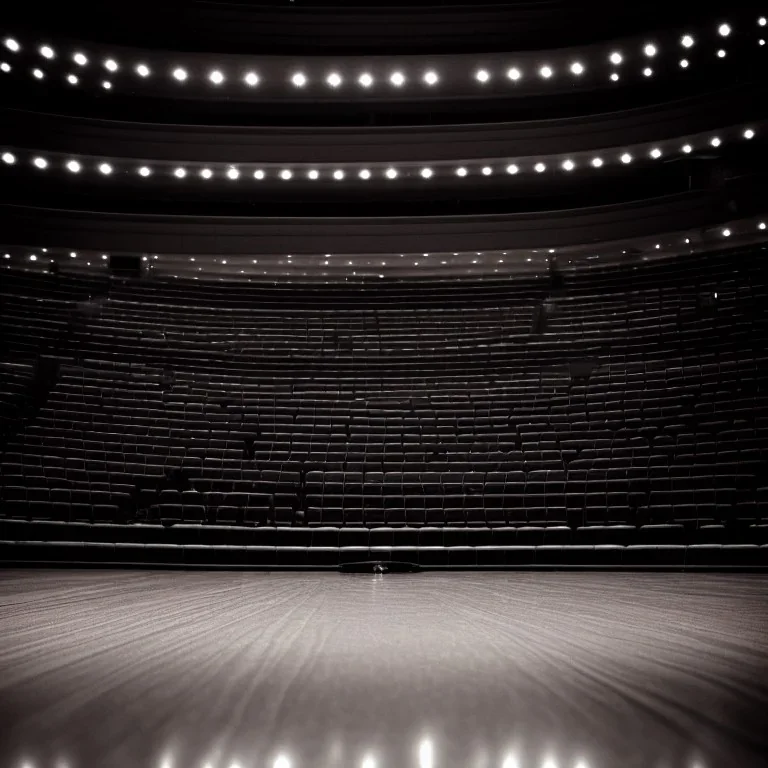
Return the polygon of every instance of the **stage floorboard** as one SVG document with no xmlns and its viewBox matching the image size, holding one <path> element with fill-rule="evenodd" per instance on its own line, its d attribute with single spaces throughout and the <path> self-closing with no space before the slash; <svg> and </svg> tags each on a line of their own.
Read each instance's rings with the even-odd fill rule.
<svg viewBox="0 0 768 768">
<path fill-rule="evenodd" d="M 531 768 L 703 768 L 764 766 L 768 747 L 768 577 L 757 574 L 569 573 L 431 573 L 377 576 L 361 574 L 32 570 L 0 570 L 0 765 L 15 768 Z"/>
</svg>

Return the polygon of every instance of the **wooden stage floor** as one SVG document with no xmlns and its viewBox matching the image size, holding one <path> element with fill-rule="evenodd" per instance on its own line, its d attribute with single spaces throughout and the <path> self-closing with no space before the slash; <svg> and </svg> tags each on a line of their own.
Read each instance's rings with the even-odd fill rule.
<svg viewBox="0 0 768 768">
<path fill-rule="evenodd" d="M 768 577 L 757 574 L 567 573 L 430 573 L 382 576 L 329 573 L 280 573 L 0 570 L 0 766 L 12 768 L 569 768 L 702 768 L 763 766 L 768 747 Z"/>
</svg>

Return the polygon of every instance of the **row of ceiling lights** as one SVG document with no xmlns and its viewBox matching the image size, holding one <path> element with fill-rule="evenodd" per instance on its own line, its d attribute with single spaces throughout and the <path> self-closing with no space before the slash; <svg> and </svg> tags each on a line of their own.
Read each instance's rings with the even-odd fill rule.
<svg viewBox="0 0 768 768">
<path fill-rule="evenodd" d="M 303 88 L 310 84 L 310 78 L 303 70 L 290 73 L 289 81 L 295 88 Z M 404 72 L 396 69 L 386 78 L 390 85 L 399 88 L 406 85 L 408 78 Z M 420 82 L 429 87 L 439 85 L 440 75 L 435 69 L 429 69 L 419 78 Z M 334 89 L 341 87 L 346 79 L 342 73 L 334 71 L 325 76 L 325 84 Z M 215 68 L 208 72 L 207 79 L 214 86 L 223 85 L 228 79 L 221 69 Z M 177 83 L 186 83 L 190 78 L 190 72 L 183 67 L 177 66 L 171 70 L 171 76 Z M 479 68 L 472 75 L 480 85 L 490 82 L 495 74 L 487 68 Z M 261 79 L 256 71 L 246 71 L 241 77 L 243 83 L 251 88 L 260 85 Z M 366 89 L 373 87 L 377 79 L 369 72 L 364 72 L 356 78 L 357 84 Z M 537 74 L 546 81 L 555 76 L 556 72 L 552 65 L 545 63 L 538 67 Z M 573 61 L 567 68 L 572 75 L 579 77 L 587 72 L 587 67 L 582 61 Z M 513 66 L 506 71 L 506 77 L 514 83 L 524 78 L 524 71 L 520 66 Z M 625 62 L 625 54 L 618 50 L 610 53 L 606 60 L 616 68 Z M 147 63 L 138 63 L 133 68 L 134 73 L 143 79 L 153 74 Z M 101 62 L 107 71 L 114 74 L 121 70 L 121 65 L 113 58 L 108 58 Z M 650 60 L 659 53 L 658 45 L 648 42 L 643 47 L 643 55 Z M 83 67 L 89 64 L 89 57 L 84 52 L 75 52 L 71 58 L 76 65 Z M 49 60 L 56 58 L 56 53 L 50 45 L 43 45 L 38 48 L 40 55 Z M 6 38 L 4 42 L 6 48 L 15 53 L 21 51 L 21 44 L 14 38 Z M 685 34 L 680 39 L 680 45 L 687 50 L 696 44 L 692 34 Z M 732 32 L 730 24 L 724 23 L 718 26 L 718 34 L 726 39 Z M 76 74 L 70 73 L 65 77 L 72 86 L 80 82 Z M 45 78 L 45 72 L 37 67 L 32 70 L 33 76 L 39 79 Z M 620 79 L 619 71 L 612 71 L 609 77 L 614 83 Z M 653 69 L 647 65 L 642 71 L 647 78 L 653 75 Z M 6 62 L 1 62 L 0 69 L 9 73 L 12 67 Z M 686 57 L 679 60 L 680 67 L 687 68 L 690 63 Z M 104 80 L 101 85 L 107 89 L 113 88 L 110 80 Z M 725 58 L 727 51 L 721 48 L 717 52 L 718 58 Z M 766 17 L 759 17 L 758 26 L 766 26 Z M 761 39 L 759 44 L 764 45 L 765 41 Z"/>
<path fill-rule="evenodd" d="M 489 176 L 500 170 L 512 175 L 531 170 L 542 174 L 549 167 L 546 162 L 540 161 L 528 166 L 510 162 L 502 168 L 486 165 L 480 166 L 480 175 Z M 397 178 L 402 174 L 407 177 L 417 175 L 425 180 L 435 176 L 435 170 L 428 166 L 420 168 L 417 173 L 412 173 L 407 169 L 399 169 L 392 166 L 376 172 L 391 181 Z M 316 167 L 305 171 L 306 179 L 315 180 L 327 177 L 337 181 L 345 180 L 349 172 L 339 168 L 328 172 L 324 177 Z M 74 175 L 86 169 L 86 162 L 73 158 L 63 161 L 63 167 Z M 236 165 L 229 165 L 224 172 L 219 169 L 218 173 L 233 181 L 240 179 L 245 174 Z M 96 171 L 107 177 L 116 171 L 113 162 L 103 161 L 95 164 Z M 31 158 L 32 165 L 39 170 L 47 170 L 52 163 L 46 157 L 38 155 Z M 288 181 L 296 177 L 296 172 L 288 167 L 272 173 L 282 180 Z M 0 157 L 6 165 L 15 165 L 19 159 L 13 151 L 5 150 Z M 575 160 L 567 158 L 559 162 L 559 167 L 566 172 L 574 171 L 578 166 Z M 183 166 L 177 166 L 169 174 L 182 180 L 193 173 Z M 141 178 L 148 178 L 155 172 L 149 165 L 140 165 L 134 170 Z M 631 164 L 637 157 L 629 151 L 625 151 L 615 157 L 623 164 Z M 647 150 L 647 156 L 652 159 L 661 159 L 666 153 L 657 145 Z M 204 180 L 213 179 L 215 171 L 205 166 L 197 171 L 197 176 Z M 370 180 L 374 174 L 368 167 L 357 170 L 356 177 L 362 180 Z M 601 168 L 609 161 L 600 156 L 593 156 L 588 164 L 595 168 Z M 453 168 L 453 174 L 462 178 L 470 175 L 470 169 L 463 165 Z M 267 178 L 267 171 L 258 167 L 252 172 L 253 178 L 260 181 Z M 720 136 L 712 136 L 707 143 L 708 147 L 718 148 L 723 144 Z M 680 146 L 680 153 L 691 154 L 695 148 L 692 142 L 688 141 Z M 748 127 L 742 130 L 741 136 L 748 140 L 756 136 L 755 128 Z"/>
</svg>

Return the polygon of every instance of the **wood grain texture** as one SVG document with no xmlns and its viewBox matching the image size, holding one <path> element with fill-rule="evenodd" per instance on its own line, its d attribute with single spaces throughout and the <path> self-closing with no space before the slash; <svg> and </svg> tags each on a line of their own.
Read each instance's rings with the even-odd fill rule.
<svg viewBox="0 0 768 768">
<path fill-rule="evenodd" d="M 762 766 L 768 743 L 763 715 L 768 709 L 768 576 L 705 574 L 500 573 L 391 575 L 37 571 L 0 571 L 0 766 L 35 768 L 308 768 L 353 766 L 357 768 L 512 768 L 698 768 Z"/>
</svg>

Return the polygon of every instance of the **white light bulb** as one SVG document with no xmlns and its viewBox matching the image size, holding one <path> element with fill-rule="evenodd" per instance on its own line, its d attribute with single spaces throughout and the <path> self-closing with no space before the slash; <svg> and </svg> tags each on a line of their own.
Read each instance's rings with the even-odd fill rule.
<svg viewBox="0 0 768 768">
<path fill-rule="evenodd" d="M 423 168 L 420 173 L 420 174 L 423 178 L 428 179 L 432 177 L 433 173 L 433 172 L 431 168 Z"/>
<path fill-rule="evenodd" d="M 319 177 L 319 173 L 316 169 L 312 169 L 308 171 L 307 175 L 310 180 L 317 180 Z"/>
<path fill-rule="evenodd" d="M 719 26 L 718 32 L 721 36 L 725 37 L 729 36 L 731 32 L 731 28 L 728 24 L 724 23 Z"/>
<path fill-rule="evenodd" d="M 643 71 L 644 76 L 649 77 L 653 75 L 653 71 L 650 67 L 646 67 Z"/>
<path fill-rule="evenodd" d="M 339 73 L 334 72 L 329 75 L 326 80 L 329 86 L 334 88 L 339 87 L 342 83 L 342 79 Z"/>
<path fill-rule="evenodd" d="M 81 169 L 81 165 L 78 161 L 74 160 L 69 160 L 66 165 L 67 170 L 73 173 L 79 173 Z"/>
<path fill-rule="evenodd" d="M 621 64 L 623 60 L 621 53 L 617 52 L 612 52 L 609 58 L 611 63 L 615 65 Z"/>
<path fill-rule="evenodd" d="M 333 174 L 333 178 L 338 181 L 343 180 L 343 179 L 345 175 L 344 171 L 340 169 L 336 169 Z"/>
<path fill-rule="evenodd" d="M 688 68 L 689 64 L 688 60 L 686 59 L 682 59 L 680 62 L 680 67 L 685 69 Z"/>
<path fill-rule="evenodd" d="M 215 85 L 221 85 L 224 81 L 224 76 L 222 72 L 218 70 L 215 70 L 209 73 L 209 80 Z"/>
<path fill-rule="evenodd" d="M 521 71 L 515 67 L 511 67 L 507 72 L 507 76 L 510 80 L 514 81 L 518 81 L 522 76 Z"/>
<path fill-rule="evenodd" d="M 657 48 L 653 43 L 647 43 L 644 48 L 644 52 L 646 56 L 651 57 L 655 56 L 657 53 Z"/>
<path fill-rule="evenodd" d="M 116 61 L 112 59 L 108 59 L 103 63 L 106 69 L 111 72 L 116 72 L 118 69 L 118 65 Z"/>
<path fill-rule="evenodd" d="M 146 64 L 140 63 L 134 68 L 137 74 L 142 77 L 146 77 L 150 75 L 150 69 Z"/>
<path fill-rule="evenodd" d="M 259 169 L 255 170 L 253 175 L 255 180 L 263 180 L 265 177 L 265 173 L 262 169 Z"/>
<path fill-rule="evenodd" d="M 246 84 L 251 87 L 258 85 L 259 81 L 258 75 L 254 72 L 249 72 L 245 74 L 243 79 Z"/>
<path fill-rule="evenodd" d="M 753 129 L 749 128 L 749 129 L 744 130 L 743 135 L 745 139 L 751 139 L 755 136 L 755 132 Z"/>
<path fill-rule="evenodd" d="M 98 167 L 99 171 L 104 175 L 108 175 L 112 173 L 112 166 L 107 163 L 101 163 Z"/>
<path fill-rule="evenodd" d="M 539 72 L 541 76 L 546 79 L 552 77 L 553 71 L 551 67 L 547 65 L 545 65 L 540 68 Z"/>
<path fill-rule="evenodd" d="M 4 42 L 5 46 L 12 52 L 20 52 L 20 45 L 15 39 L 11 38 L 6 38 Z"/>
<path fill-rule="evenodd" d="M 40 157 L 34 158 L 33 163 L 38 169 L 43 169 L 47 168 L 48 164 L 47 159 Z"/>
<path fill-rule="evenodd" d="M 400 72 L 394 72 L 390 77 L 390 83 L 397 87 L 401 87 L 405 83 L 405 79 L 404 75 Z"/>
<path fill-rule="evenodd" d="M 180 167 L 175 169 L 174 174 L 177 178 L 181 179 L 185 177 L 186 175 L 186 171 L 184 168 Z"/>
<path fill-rule="evenodd" d="M 227 171 L 226 176 L 231 180 L 236 180 L 239 178 L 240 174 L 239 170 L 234 167 L 230 167 Z"/>
<path fill-rule="evenodd" d="M 519 171 L 519 167 L 515 164 L 511 164 L 506 167 L 506 172 L 511 175 L 516 175 Z"/>
<path fill-rule="evenodd" d="M 658 148 L 653 148 L 650 152 L 650 156 L 654 159 L 659 159 L 662 155 L 662 151 Z"/>
<path fill-rule="evenodd" d="M 40 54 L 47 59 L 54 59 L 55 54 L 52 48 L 47 45 L 45 45 L 40 48 Z"/>
<path fill-rule="evenodd" d="M 481 171 L 483 175 L 488 176 L 492 175 L 492 168 L 489 166 L 484 166 Z"/>
<path fill-rule="evenodd" d="M 690 35 L 686 35 L 682 37 L 681 42 L 682 45 L 687 48 L 691 48 L 694 44 L 694 38 Z"/>
<path fill-rule="evenodd" d="M 371 178 L 371 172 L 367 169 L 361 169 L 358 175 L 360 179 L 367 180 Z"/>
<path fill-rule="evenodd" d="M 625 164 L 629 164 L 632 160 L 632 156 L 628 153 L 624 153 L 621 157 L 621 161 Z"/>
<path fill-rule="evenodd" d="M 2 160 L 7 164 L 11 165 L 16 162 L 16 158 L 12 153 L 8 152 L 4 152 L 2 155 Z"/>
<path fill-rule="evenodd" d="M 601 168 L 604 163 L 604 162 L 600 157 L 596 157 L 592 159 L 592 163 L 593 167 L 599 168 L 600 166 Z"/>
<path fill-rule="evenodd" d="M 358 79 L 358 83 L 363 87 L 368 88 L 372 86 L 374 81 L 372 76 L 368 73 L 362 73 Z"/>
<path fill-rule="evenodd" d="M 570 71 L 575 75 L 581 75 L 584 71 L 584 66 L 579 62 L 575 62 L 570 66 Z"/>
<path fill-rule="evenodd" d="M 541 173 L 545 171 L 546 170 L 546 166 L 544 163 L 540 162 L 535 165 L 535 168 L 536 172 Z"/>
<path fill-rule="evenodd" d="M 66 79 L 68 83 L 72 85 L 76 85 L 78 83 L 78 79 L 76 75 L 72 74 L 68 74 Z"/>
<path fill-rule="evenodd" d="M 292 177 L 292 171 L 288 169 L 283 169 L 280 173 L 280 178 L 283 180 L 290 180 Z"/>
<path fill-rule="evenodd" d="M 138 169 L 138 171 L 139 175 L 146 178 L 150 176 L 151 174 L 151 170 L 148 166 L 143 166 Z"/>
<path fill-rule="evenodd" d="M 424 74 L 424 81 L 426 84 L 431 86 L 437 84 L 439 79 L 437 73 L 433 71 L 429 71 Z"/>
<path fill-rule="evenodd" d="M 172 74 L 175 79 L 179 82 L 183 82 L 187 80 L 188 74 L 186 70 L 180 67 L 174 69 Z"/>
<path fill-rule="evenodd" d="M 386 174 L 385 174 L 388 179 L 393 179 L 397 177 L 398 173 L 396 169 L 391 167 L 387 169 Z"/>
<path fill-rule="evenodd" d="M 38 79 L 43 79 L 44 75 L 43 71 L 36 67 L 33 71 L 33 76 Z"/>
<path fill-rule="evenodd" d="M 575 163 L 572 160 L 568 159 L 563 162 L 562 166 L 564 170 L 568 171 L 572 171 L 575 167 Z"/>
<path fill-rule="evenodd" d="M 460 167 L 456 169 L 456 174 L 461 177 L 465 177 L 466 176 L 468 172 L 466 168 L 464 167 Z"/>
<path fill-rule="evenodd" d="M 714 137 L 710 140 L 710 144 L 714 147 L 718 147 L 721 145 L 721 141 L 719 137 Z"/>
</svg>

